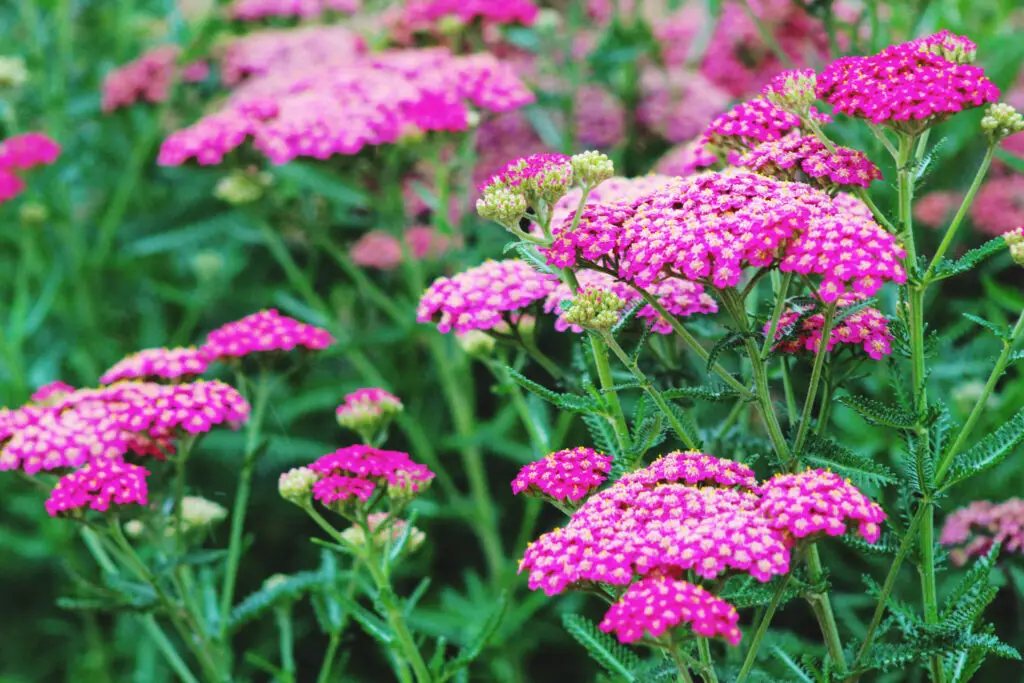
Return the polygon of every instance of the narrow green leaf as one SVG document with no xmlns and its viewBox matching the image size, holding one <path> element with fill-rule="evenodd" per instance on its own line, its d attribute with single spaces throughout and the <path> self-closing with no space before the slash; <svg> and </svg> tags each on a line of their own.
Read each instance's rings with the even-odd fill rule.
<svg viewBox="0 0 1024 683">
<path fill-rule="evenodd" d="M 966 318 L 975 323 L 986 328 L 995 334 L 999 339 L 1004 340 L 1008 339 L 1009 332 L 1005 326 L 998 325 L 973 314 L 967 313 L 961 314 Z"/>
<path fill-rule="evenodd" d="M 1024 438 L 1024 410 L 1021 410 L 994 432 L 984 438 L 972 448 L 956 457 L 946 479 L 941 488 L 945 489 L 996 466 L 1012 453 Z"/>
<path fill-rule="evenodd" d="M 807 438 L 805 459 L 815 464 L 832 468 L 842 475 L 860 483 L 868 483 L 878 485 L 895 483 L 896 474 L 887 466 L 871 458 L 857 454 L 835 441 L 812 433 Z"/>
</svg>

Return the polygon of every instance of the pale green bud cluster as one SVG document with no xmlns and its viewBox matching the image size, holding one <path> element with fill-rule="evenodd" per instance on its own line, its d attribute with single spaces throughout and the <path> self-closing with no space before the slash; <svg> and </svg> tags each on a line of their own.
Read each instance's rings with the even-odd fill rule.
<svg viewBox="0 0 1024 683">
<path fill-rule="evenodd" d="M 264 191 L 272 182 L 272 176 L 267 172 L 249 173 L 239 170 L 235 170 L 220 179 L 214 188 L 214 197 L 233 205 L 240 205 L 252 203 L 260 199 L 263 195 Z"/>
<path fill-rule="evenodd" d="M 22 86 L 27 82 L 29 75 L 24 60 L 19 57 L 0 57 L 0 89 L 16 89 Z"/>
<path fill-rule="evenodd" d="M 599 330 L 609 330 L 619 321 L 620 313 L 627 303 L 622 298 L 612 292 L 595 288 L 579 291 L 563 317 L 567 323 L 587 329 Z"/>
<path fill-rule="evenodd" d="M 297 467 L 282 474 L 279 479 L 279 493 L 283 499 L 301 507 L 307 507 L 311 505 L 312 499 L 312 487 L 318 479 L 317 474 L 307 467 Z"/>
<path fill-rule="evenodd" d="M 1024 131 L 1024 117 L 1011 105 L 1004 103 L 995 103 L 989 107 L 981 121 L 981 127 L 990 141 L 994 144 L 1006 137 Z"/>
<path fill-rule="evenodd" d="M 521 220 L 525 217 L 528 207 L 527 198 L 516 189 L 500 184 L 493 184 L 485 190 L 482 197 L 477 200 L 476 206 L 478 214 L 483 218 L 495 222 L 509 230 L 518 229 Z"/>
<path fill-rule="evenodd" d="M 976 48 L 972 43 L 958 38 L 950 41 L 939 41 L 922 44 L 921 49 L 942 57 L 953 64 L 962 65 L 969 65 L 975 63 L 977 52 Z"/>
<path fill-rule="evenodd" d="M 1003 238 L 1009 249 L 1013 261 L 1018 265 L 1024 266 L 1024 226 L 1015 229 L 1004 234 Z"/>
<path fill-rule="evenodd" d="M 49 212 L 46 206 L 37 202 L 24 202 L 19 209 L 19 217 L 22 224 L 26 226 L 38 226 L 46 223 L 49 218 Z"/>
<path fill-rule="evenodd" d="M 784 78 L 780 77 L 765 94 L 768 100 L 780 108 L 802 118 L 808 117 L 811 107 L 817 99 L 816 93 L 817 79 L 813 70 L 805 69 L 786 72 Z"/>
<path fill-rule="evenodd" d="M 181 516 L 183 528 L 182 532 L 197 529 L 202 529 L 210 527 L 226 519 L 228 513 L 227 509 L 215 502 L 198 496 L 184 496 L 181 502 Z"/>
<path fill-rule="evenodd" d="M 456 341 L 463 350 L 469 355 L 475 357 L 487 357 L 492 353 L 495 347 L 496 341 L 492 336 L 480 330 L 470 330 L 470 331 L 456 335 Z"/>
<path fill-rule="evenodd" d="M 396 519 L 387 524 L 389 515 L 385 513 L 375 513 L 368 517 L 367 522 L 374 544 L 378 546 L 384 546 L 390 535 L 390 545 L 395 546 L 405 534 L 408 527 L 408 533 L 403 550 L 406 554 L 414 552 L 422 546 L 425 541 L 425 534 L 414 526 L 410 528 L 406 520 Z M 361 525 L 353 525 L 341 533 L 342 537 L 351 545 L 356 548 L 361 548 L 367 546 L 367 533 Z"/>
<path fill-rule="evenodd" d="M 573 156 L 570 161 L 574 176 L 576 182 L 585 189 L 592 189 L 601 183 L 615 176 L 614 164 L 608 156 L 596 151 L 586 151 Z"/>
</svg>

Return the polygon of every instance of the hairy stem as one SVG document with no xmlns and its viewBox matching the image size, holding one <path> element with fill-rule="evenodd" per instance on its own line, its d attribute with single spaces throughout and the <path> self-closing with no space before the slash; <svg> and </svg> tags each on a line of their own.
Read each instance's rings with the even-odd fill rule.
<svg viewBox="0 0 1024 683">
<path fill-rule="evenodd" d="M 758 652 L 771 621 L 783 598 L 792 575 L 790 572 L 783 576 L 776 589 L 771 601 L 764 612 L 761 618 L 749 647 L 741 669 L 735 683 L 744 683 L 751 671 L 756 661 Z"/>
<path fill-rule="evenodd" d="M 797 433 L 793 447 L 794 456 L 798 458 L 810 428 L 815 401 L 820 384 L 826 357 L 828 356 L 828 342 L 831 336 L 836 309 L 835 305 L 826 305 L 824 316 L 824 321 L 820 339 L 816 353 L 807 394 L 797 429 Z"/>
<path fill-rule="evenodd" d="M 827 591 L 807 597 L 819 623 L 830 656 L 840 673 L 847 671 L 847 665 L 830 600 Z M 807 564 L 812 581 L 819 582 L 824 579 L 824 572 L 816 544 L 812 544 L 807 550 L 806 555 Z"/>
</svg>

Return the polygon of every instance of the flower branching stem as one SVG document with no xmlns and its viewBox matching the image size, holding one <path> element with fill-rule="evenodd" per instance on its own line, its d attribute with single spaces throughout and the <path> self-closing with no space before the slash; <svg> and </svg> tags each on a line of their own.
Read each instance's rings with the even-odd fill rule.
<svg viewBox="0 0 1024 683">
<path fill-rule="evenodd" d="M 781 579 L 778 584 L 771 600 L 761 617 L 751 642 L 748 648 L 747 653 L 740 671 L 735 683 L 744 683 L 755 665 L 759 649 L 772 619 L 782 601 L 793 573 L 787 573 Z"/>
</svg>

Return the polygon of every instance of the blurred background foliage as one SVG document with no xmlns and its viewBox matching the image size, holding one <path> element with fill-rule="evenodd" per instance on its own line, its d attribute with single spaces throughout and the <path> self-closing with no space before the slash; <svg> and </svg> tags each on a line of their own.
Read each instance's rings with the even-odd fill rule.
<svg viewBox="0 0 1024 683">
<path fill-rule="evenodd" d="M 395 196 L 378 197 L 376 178 L 388 168 L 408 168 L 434 151 L 417 140 L 325 162 L 267 166 L 273 188 L 257 203 L 237 207 L 214 197 L 225 167 L 159 167 L 155 155 L 167 130 L 191 121 L 217 91 L 214 77 L 159 105 L 138 105 L 106 115 L 100 109 L 104 75 L 153 46 L 172 42 L 199 56 L 240 27 L 221 21 L 190 23 L 171 0 L 9 0 L 0 6 L 1 53 L 24 58 L 30 78 L 21 88 L 0 90 L 4 134 L 42 129 L 65 148 L 58 164 L 33 174 L 27 194 L 0 207 L 0 405 L 21 405 L 35 387 L 57 378 L 85 387 L 116 360 L 139 348 L 189 344 L 214 327 L 267 306 L 338 332 L 341 342 L 304 367 L 272 401 L 271 446 L 260 466 L 250 519 L 251 543 L 240 578 L 240 595 L 257 588 L 267 575 L 316 567 L 315 528 L 300 511 L 278 500 L 276 474 L 350 442 L 330 415 L 343 392 L 379 383 L 402 397 L 421 437 L 439 452 L 459 490 L 466 486 L 457 451 L 468 446 L 485 450 L 492 513 L 497 517 L 510 571 L 492 580 L 468 520 L 476 513 L 468 498 L 442 499 L 436 490 L 416 510 L 429 542 L 410 565 L 405 590 L 422 574 L 434 580 L 413 621 L 421 631 L 465 642 L 490 613 L 500 588 L 516 585 L 518 592 L 491 646 L 470 680 L 589 681 L 598 672 L 562 628 L 559 613 L 588 610 L 580 595 L 554 599 L 528 593 L 510 569 L 523 549 L 524 501 L 512 497 L 507 485 L 520 465 L 535 457 L 504 389 L 479 364 L 471 367 L 452 341 L 415 322 L 415 299 L 428 279 L 501 255 L 504 235 L 470 215 L 460 221 L 466 245 L 436 261 L 393 272 L 358 272 L 324 251 L 322 237 L 343 248 L 369 229 L 406 220 Z M 0 476 L 1 682 L 171 680 L 153 647 L 136 635 L 127 619 L 57 607 L 58 597 L 74 593 L 75 576 L 92 571 L 69 524 L 44 517 L 39 495 L 15 476 Z M 931 329 L 944 331 L 936 346 L 932 380 L 962 420 L 999 344 L 960 316 L 966 311 L 1006 323 L 1024 307 L 1023 279 L 1004 254 L 985 264 L 978 277 L 948 281 L 929 305 Z M 1018 0 L 864 0 L 852 50 L 867 51 L 945 27 L 974 39 L 987 74 L 1005 91 L 1016 84 L 1024 54 L 1024 20 Z M 576 79 L 601 83 L 628 107 L 636 105 L 636 63 L 659 57 L 650 24 L 598 23 L 586 17 L 584 2 L 551 2 L 561 14 L 561 33 L 552 34 L 542 27 L 508 29 L 506 40 L 555 64 L 577 31 L 593 40 L 589 56 L 571 69 Z M 957 117 L 934 135 L 934 154 L 918 191 L 965 190 L 984 151 L 975 111 Z M 829 559 L 841 628 L 863 628 L 853 614 L 868 604 L 860 575 L 881 576 L 885 566 L 833 542 Z M 195 491 L 228 506 L 241 451 L 239 434 L 219 433 L 206 440 L 192 480 Z M 975 499 L 1001 500 L 1021 493 L 1024 465 L 1018 458 L 952 492 L 942 505 L 944 512 Z M 571 93 L 545 90 L 527 114 L 538 135 L 554 147 L 573 147 L 561 114 L 572 109 Z M 837 405 L 833 417 L 842 442 L 858 452 L 891 461 L 899 445 L 890 434 L 866 429 L 859 416 Z M 1006 558 L 1005 592 L 989 615 L 1005 639 L 1024 649 L 1024 586 Z M 649 171 L 668 142 L 633 134 L 613 152 L 620 166 L 637 175 Z M 469 429 L 456 426 L 443 400 L 445 364 L 468 368 L 458 389 L 476 410 Z M 325 645 L 307 606 L 299 604 L 297 633 L 299 669 L 315 670 Z M 990 431 L 1024 404 L 1024 384 L 1014 374 L 1005 380 L 978 432 Z M 351 680 L 380 681 L 388 676 L 363 654 L 373 643 L 352 631 L 344 645 L 351 655 Z M 832 128 L 846 144 L 886 158 L 863 126 L 839 120 Z M 575 345 L 547 328 L 539 336 L 544 351 L 567 364 Z M 276 635 L 256 624 L 243 631 L 239 647 L 261 651 Z M 807 633 L 811 614 L 798 607 L 782 612 L 775 625 Z M 983 672 L 984 680 L 1020 680 L 1020 663 L 998 661 Z M 566 447 L 586 442 L 582 426 L 567 422 L 553 432 Z M 876 182 L 871 191 L 884 210 L 894 206 L 894 183 Z M 737 438 L 713 453 L 727 457 L 760 446 Z M 880 396 L 889 391 L 880 376 L 867 370 L 858 380 Z M 906 570 L 897 594 L 917 598 L 916 577 Z M 805 11 L 822 19 L 832 11 L 831 0 L 813 0 Z M 404 429 L 388 445 L 417 452 Z M 703 409 L 709 431 L 724 415 L 720 407 Z M 396 315 L 368 303 L 382 291 Z M 670 379 L 700 377 L 700 368 L 682 367 Z M 981 243 L 983 227 L 962 241 L 961 249 Z M 557 518 L 544 511 L 536 528 L 551 527 Z M 708 0 L 704 10 L 716 17 L 721 2 Z M 1007 155 L 1002 162 L 1020 170 L 1024 161 Z M 889 291 L 882 310 L 893 311 L 895 294 Z M 549 418 L 531 401 L 536 419 Z"/>
</svg>

